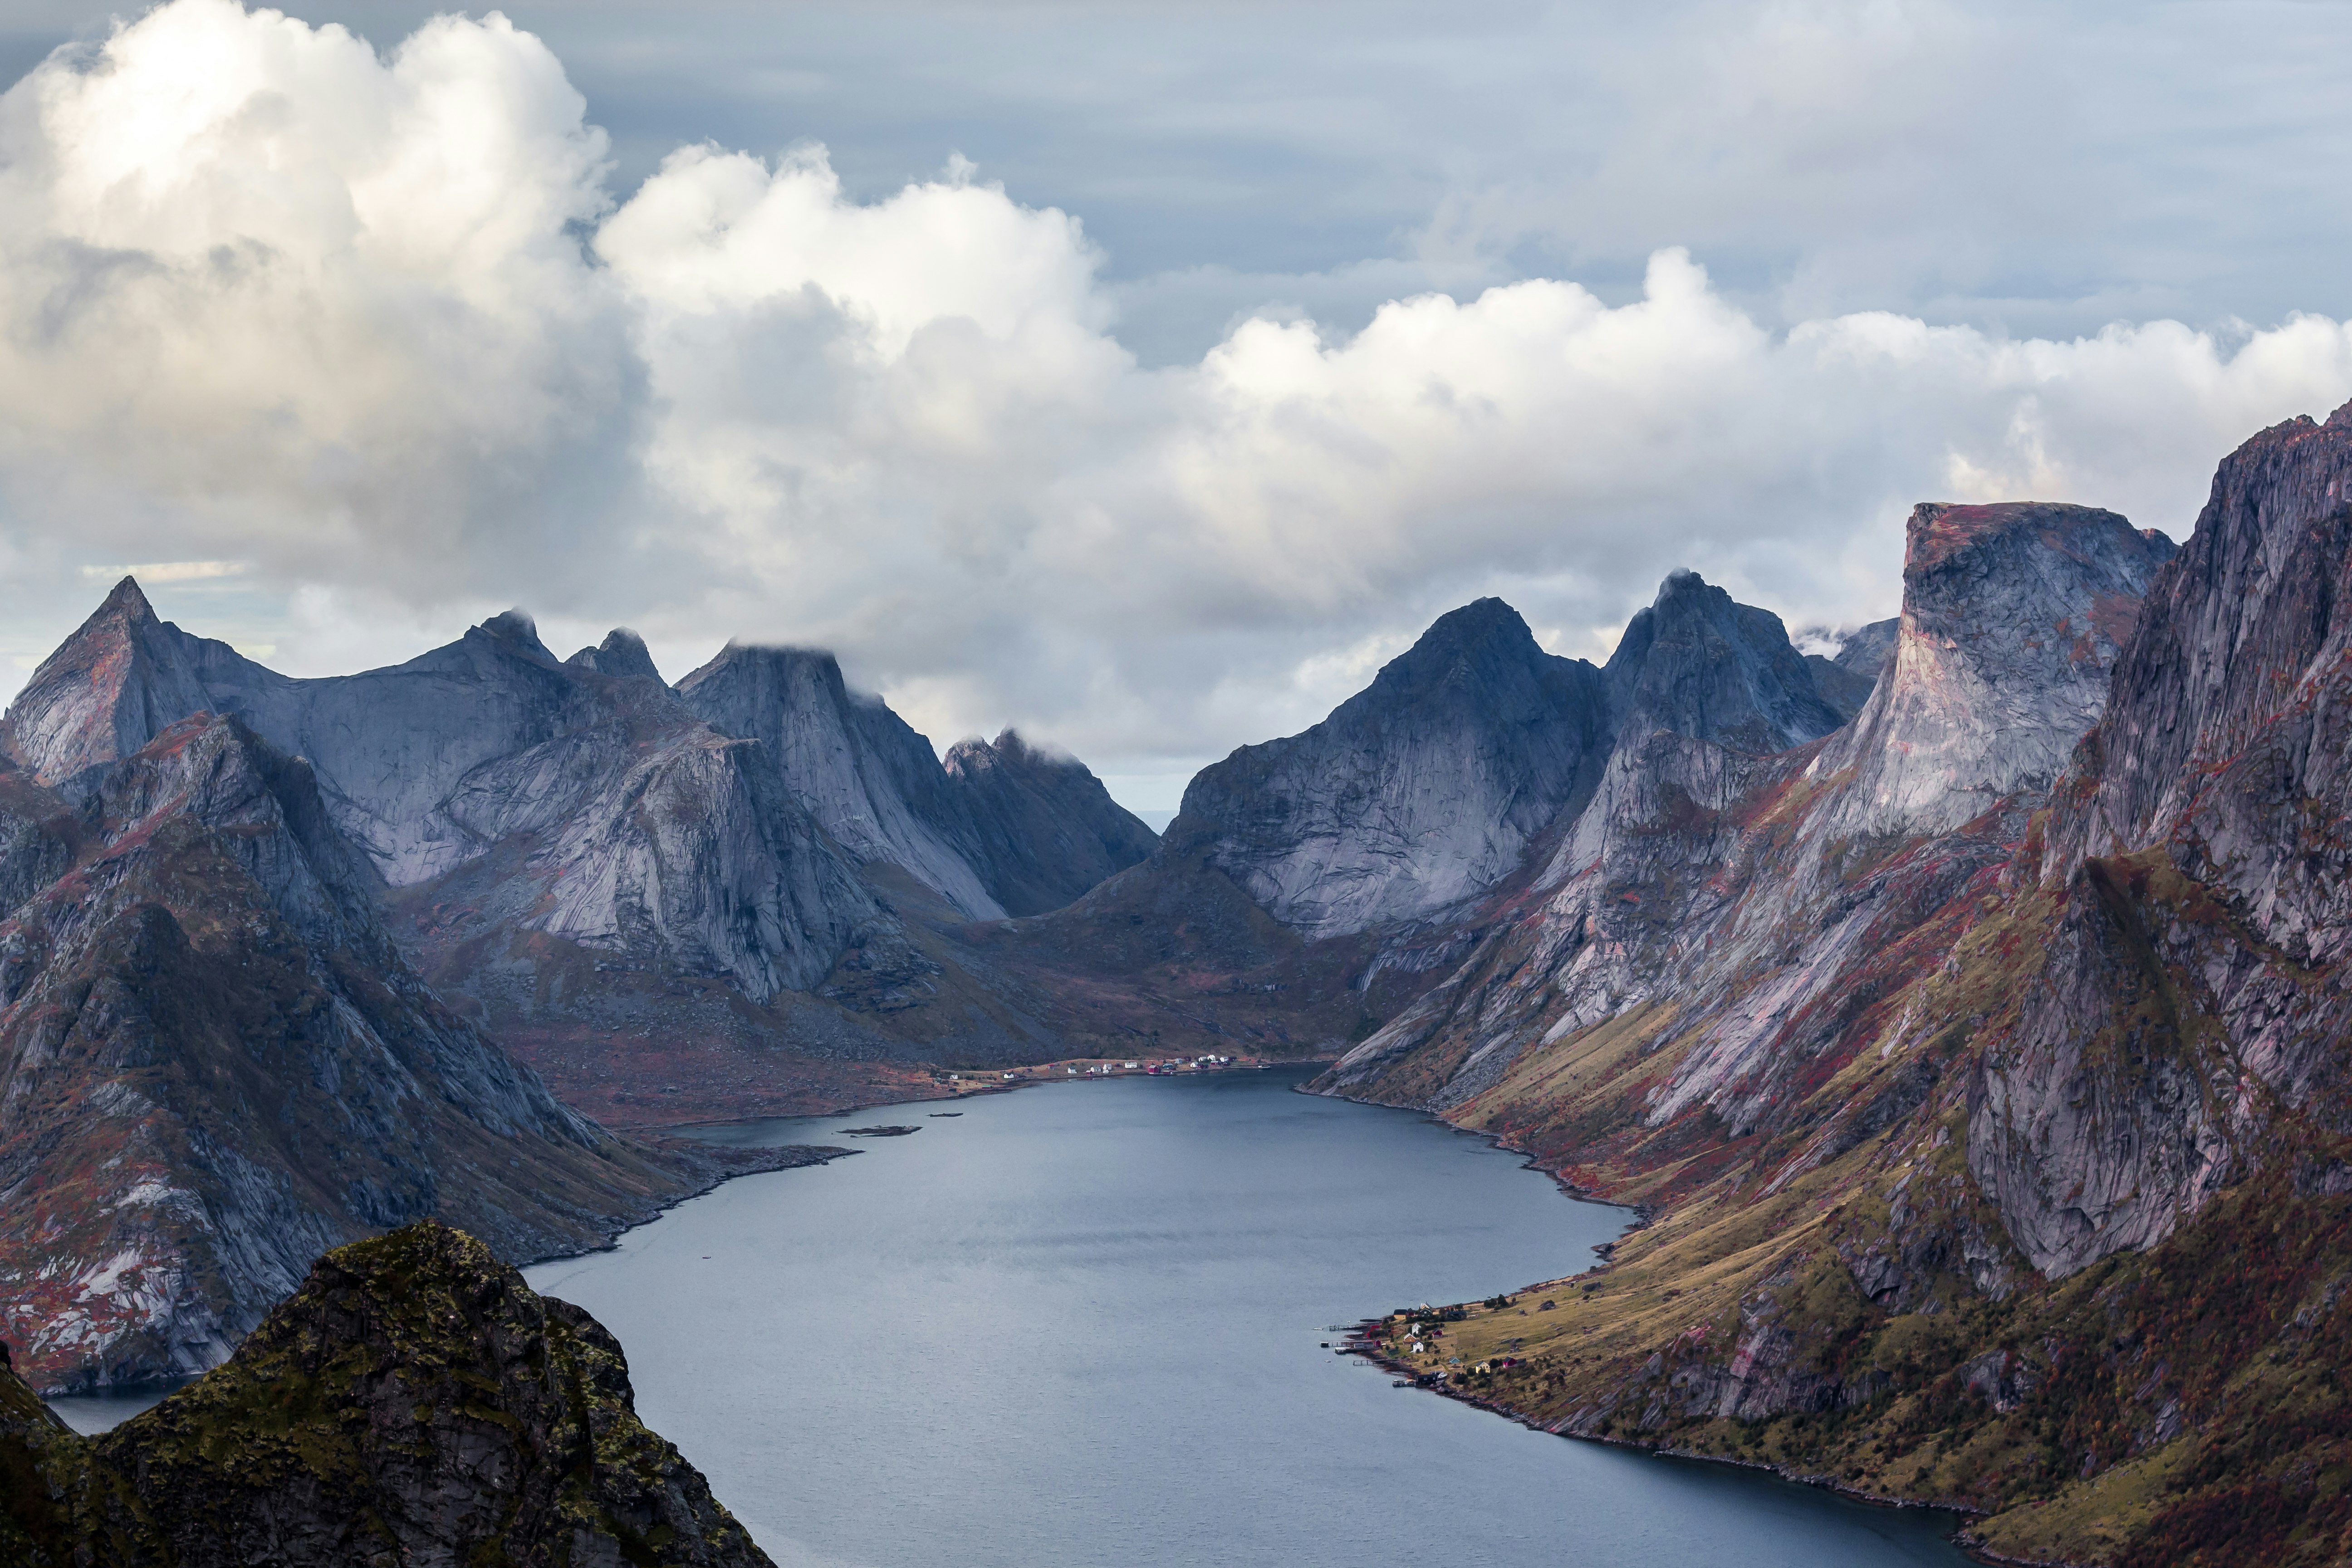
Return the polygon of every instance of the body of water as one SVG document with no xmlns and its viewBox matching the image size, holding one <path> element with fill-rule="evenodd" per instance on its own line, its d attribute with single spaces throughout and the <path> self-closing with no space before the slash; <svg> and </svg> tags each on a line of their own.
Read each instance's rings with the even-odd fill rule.
<svg viewBox="0 0 2352 1568">
<path fill-rule="evenodd" d="M 589 1308 L 627 1348 L 641 1415 L 684 1451 L 780 1564 L 871 1568 L 1175 1564 L 1360 1568 L 1587 1563 L 1619 1568 L 1829 1568 L 1960 1563 L 1947 1516 L 1871 1508 L 1752 1472 L 1667 1459 L 1543 1435 L 1419 1390 L 1331 1349 L 1340 1324 L 1400 1305 L 1468 1300 L 1580 1268 L 1623 1226 L 1623 1211 L 1570 1201 L 1515 1157 L 1419 1116 L 1291 1093 L 1296 1073 L 1076 1082 L 962 1101 L 950 1118 L 934 1103 L 711 1131 L 707 1136 L 744 1142 L 838 1142 L 866 1150 L 829 1167 L 740 1178 L 626 1236 L 618 1250 L 530 1269 L 534 1286 Z M 914 1136 L 856 1140 L 845 1128 L 916 1124 Z"/>
</svg>

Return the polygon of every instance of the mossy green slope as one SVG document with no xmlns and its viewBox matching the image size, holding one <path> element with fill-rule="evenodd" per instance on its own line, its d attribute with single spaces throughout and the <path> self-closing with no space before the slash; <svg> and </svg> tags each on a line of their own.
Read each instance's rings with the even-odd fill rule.
<svg viewBox="0 0 2352 1568">
<path fill-rule="evenodd" d="M 415 1563 L 466 1564 L 467 1568 L 758 1568 L 770 1563 L 692 1466 L 637 1418 L 621 1346 L 583 1310 L 536 1293 L 474 1237 L 428 1221 L 330 1252 L 226 1363 L 142 1415 L 95 1439 L 67 1433 L 14 1374 L 0 1375 L 0 1550 L 37 1568 L 71 1563 L 78 1568 L 386 1568 Z"/>
</svg>

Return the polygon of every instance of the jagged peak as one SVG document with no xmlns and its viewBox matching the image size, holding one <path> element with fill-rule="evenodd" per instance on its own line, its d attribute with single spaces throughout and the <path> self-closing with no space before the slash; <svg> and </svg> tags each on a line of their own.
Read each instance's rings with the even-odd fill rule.
<svg viewBox="0 0 2352 1568">
<path fill-rule="evenodd" d="M 994 753 L 1010 759 L 1050 765 L 1069 765 L 1077 763 L 1079 760 L 1075 753 L 1053 742 L 1034 741 L 1024 735 L 1013 726 L 1004 726 L 990 745 Z"/>
<path fill-rule="evenodd" d="M 1843 721 L 1841 713 L 1821 697 L 1812 674 L 1790 640 L 1782 620 L 1770 611 L 1742 604 L 1688 568 L 1666 575 L 1654 602 L 1633 616 L 1604 669 L 1614 720 L 1634 741 L 1659 729 L 1756 753 L 1780 752 L 1828 734 Z"/>
<path fill-rule="evenodd" d="M 1672 599 L 1696 595 L 1712 594 L 1728 599 L 1725 591 L 1707 583 L 1696 569 L 1683 567 L 1671 570 L 1661 582 L 1653 605 L 1664 605 Z"/>
<path fill-rule="evenodd" d="M 1534 637 L 1517 610 L 1497 596 L 1485 596 L 1438 616 L 1416 641 L 1414 648 L 1456 647 L 1496 638 L 1534 646 Z"/>
<path fill-rule="evenodd" d="M 1083 763 L 1076 754 L 1050 742 L 1032 742 L 1008 724 L 992 742 L 976 733 L 960 739 L 947 752 L 945 766 L 953 774 L 1000 764 L 1031 768 L 1083 768 Z"/>
<path fill-rule="evenodd" d="M 114 586 L 90 619 L 93 623 L 104 618 L 118 618 L 129 624 L 152 623 L 159 620 L 134 574 L 126 574 Z"/>
<path fill-rule="evenodd" d="M 714 657 L 677 682 L 676 689 L 683 692 L 736 671 L 782 673 L 803 668 L 813 673 L 819 681 L 850 695 L 836 656 L 828 650 L 797 646 L 762 644 L 730 639 Z"/>
<path fill-rule="evenodd" d="M 1569 663 L 1545 652 L 1516 609 L 1499 598 L 1488 596 L 1444 614 L 1433 623 L 1407 651 L 1384 665 L 1368 689 L 1344 707 L 1351 707 L 1367 700 L 1408 700 L 1468 677 L 1475 667 L 1495 663 L 1533 668 Z"/>
<path fill-rule="evenodd" d="M 500 641 L 514 644 L 526 649 L 553 658 L 538 637 L 534 618 L 519 606 L 488 617 L 475 629 Z"/>
<path fill-rule="evenodd" d="M 628 627 L 615 627 L 597 645 L 580 649 L 564 661 L 568 667 L 584 668 L 611 677 L 646 677 L 659 682 L 661 679 L 643 637 Z"/>
<path fill-rule="evenodd" d="M 2326 427 L 2339 428 L 2352 428 L 2352 401 L 2348 401 L 2332 412 L 2325 423 Z"/>
</svg>

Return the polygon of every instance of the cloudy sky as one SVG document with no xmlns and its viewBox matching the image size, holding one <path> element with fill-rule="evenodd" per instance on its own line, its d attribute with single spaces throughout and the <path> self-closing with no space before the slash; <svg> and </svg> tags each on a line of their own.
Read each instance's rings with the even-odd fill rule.
<svg viewBox="0 0 2352 1568">
<path fill-rule="evenodd" d="M 1600 658 L 1668 568 L 1688 564 L 1801 626 L 1853 624 L 1895 608 L 1902 515 L 1918 499 L 2077 499 L 2185 536 L 2219 456 L 2260 426 L 2352 398 L 2351 8 L 2339 5 L 1315 5 L 569 0 L 436 18 L 429 6 L 326 0 L 289 15 L 203 0 L 118 13 L 65 0 L 13 0 L 0 24 L 0 682 L 12 688 L 130 565 L 165 615 L 302 675 L 397 660 L 518 603 L 560 652 L 632 624 L 676 677 L 734 637 L 827 646 L 938 742 L 1010 722 L 1077 751 L 1133 805 L 1168 807 L 1200 761 L 1313 721 L 1447 606 L 1498 592 L 1556 652 Z"/>
</svg>

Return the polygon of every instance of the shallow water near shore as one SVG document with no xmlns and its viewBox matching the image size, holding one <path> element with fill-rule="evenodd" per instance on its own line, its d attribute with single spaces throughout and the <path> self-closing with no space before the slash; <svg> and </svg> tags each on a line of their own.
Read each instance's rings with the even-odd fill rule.
<svg viewBox="0 0 2352 1568">
<path fill-rule="evenodd" d="M 1609 1564 L 1612 1568 L 1810 1568 L 1961 1563 L 1948 1515 L 1874 1508 L 1752 1472 L 1670 1460 L 1548 1436 L 1392 1381 L 1358 1358 L 1333 1354 L 1339 1325 L 1393 1306 L 1465 1300 L 1580 1269 L 1624 1224 L 1624 1211 L 1571 1201 L 1516 1157 L 1420 1116 L 1292 1093 L 1299 1071 L 1076 1082 L 964 1100 L 941 1118 L 935 1103 L 703 1131 L 703 1137 L 745 1143 L 842 1142 L 841 1129 L 892 1121 L 922 1128 L 827 1167 L 740 1178 L 625 1237 L 617 1250 L 530 1268 L 532 1285 L 590 1309 L 627 1348 L 641 1415 L 680 1447 L 780 1564 L 904 1568 L 929 1564 Z"/>
</svg>

